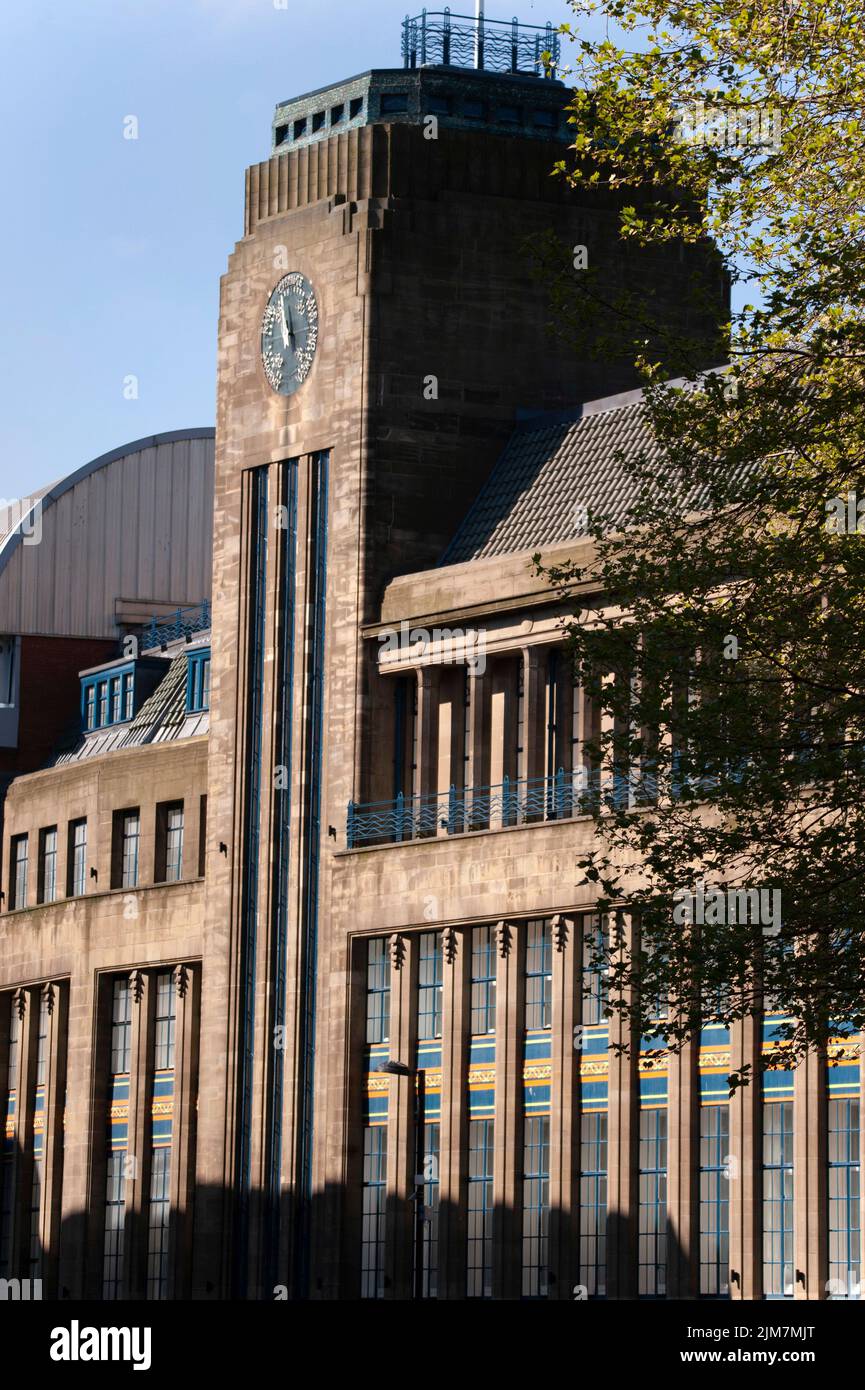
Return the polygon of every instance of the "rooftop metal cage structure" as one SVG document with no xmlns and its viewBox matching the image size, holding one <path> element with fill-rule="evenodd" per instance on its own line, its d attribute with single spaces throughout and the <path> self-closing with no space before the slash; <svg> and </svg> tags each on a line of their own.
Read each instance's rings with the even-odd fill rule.
<svg viewBox="0 0 865 1390">
<path fill-rule="evenodd" d="M 405 68 L 410 70 L 429 65 L 467 67 L 499 73 L 509 73 L 549 78 L 554 77 L 560 59 L 560 35 L 551 23 L 541 26 L 521 25 L 515 17 L 511 22 L 453 14 L 447 6 L 441 13 L 423 10 L 420 15 L 403 21 L 402 51 Z"/>
</svg>

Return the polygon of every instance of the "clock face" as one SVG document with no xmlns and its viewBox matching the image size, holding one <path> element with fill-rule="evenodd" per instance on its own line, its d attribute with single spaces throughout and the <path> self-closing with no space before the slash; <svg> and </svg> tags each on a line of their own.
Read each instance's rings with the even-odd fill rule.
<svg viewBox="0 0 865 1390">
<path fill-rule="evenodd" d="M 291 395 L 303 385 L 312 367 L 318 341 L 318 309 L 314 291 L 309 281 L 300 272 L 292 272 L 283 277 L 273 291 L 263 314 L 261 336 L 261 351 L 264 370 L 271 388 L 280 395 Z"/>
</svg>

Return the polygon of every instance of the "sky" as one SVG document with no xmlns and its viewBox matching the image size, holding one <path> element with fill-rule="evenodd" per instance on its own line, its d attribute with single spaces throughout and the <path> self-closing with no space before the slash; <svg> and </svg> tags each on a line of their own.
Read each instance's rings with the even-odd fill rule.
<svg viewBox="0 0 865 1390">
<path fill-rule="evenodd" d="M 213 424 L 219 278 L 242 231 L 244 168 L 269 156 L 272 110 L 279 101 L 376 66 L 400 66 L 401 20 L 421 10 L 406 0 L 39 0 L 4 0 L 0 10 L 0 147 L 6 199 L 0 226 L 0 501 L 26 495 L 107 451 L 153 433 Z M 557 24 L 574 17 L 566 0 L 487 0 L 487 17 Z M 452 11 L 474 13 L 473 0 L 465 0 Z"/>
</svg>

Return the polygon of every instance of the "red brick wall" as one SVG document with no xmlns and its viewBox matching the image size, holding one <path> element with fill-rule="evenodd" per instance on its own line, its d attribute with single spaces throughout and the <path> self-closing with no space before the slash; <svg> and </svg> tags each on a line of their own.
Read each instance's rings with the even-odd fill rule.
<svg viewBox="0 0 865 1390">
<path fill-rule="evenodd" d="M 110 660 L 117 651 L 117 643 L 106 639 L 24 636 L 21 640 L 21 666 L 19 688 L 18 748 L 0 748 L 0 773 L 14 774 L 31 771 L 43 765 L 60 737 L 73 725 L 80 709 L 79 671 Z"/>
</svg>

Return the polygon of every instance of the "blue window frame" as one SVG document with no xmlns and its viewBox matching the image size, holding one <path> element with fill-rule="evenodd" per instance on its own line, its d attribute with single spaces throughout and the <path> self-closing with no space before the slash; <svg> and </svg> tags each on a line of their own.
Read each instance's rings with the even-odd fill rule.
<svg viewBox="0 0 865 1390">
<path fill-rule="evenodd" d="M 551 1025 L 552 975 L 552 940 L 551 925 L 549 921 L 537 920 L 529 922 L 526 949 L 526 965 L 525 1024 L 526 1030 L 550 1029 Z"/>
<path fill-rule="evenodd" d="M 495 1033 L 496 1009 L 496 958 L 494 932 L 493 927 L 474 927 L 472 935 L 471 1018 L 471 1033 L 476 1036 Z"/>
<path fill-rule="evenodd" d="M 640 1113 L 639 1172 L 638 1285 L 638 1296 L 645 1298 L 660 1298 L 666 1295 L 667 1195 L 667 1109 L 642 1109 Z"/>
<path fill-rule="evenodd" d="M 200 712 L 209 709 L 210 683 L 210 648 L 201 648 L 188 654 L 187 677 L 186 708 L 189 713 Z"/>
<path fill-rule="evenodd" d="M 763 1297 L 773 1299 L 792 1298 L 794 1294 L 794 1185 L 793 1102 L 763 1102 L 763 1191 L 762 1204 L 763 1226 Z"/>
<path fill-rule="evenodd" d="M 608 1119 L 606 1111 L 582 1114 L 580 1140 L 580 1283 L 586 1290 L 588 1298 L 604 1298 L 606 1293 L 607 1152 L 607 1129 Z"/>
<path fill-rule="evenodd" d="M 467 1298 L 492 1297 L 492 1244 L 494 1121 L 490 1119 L 470 1120 L 469 1130 L 468 1223 L 467 1258 Z"/>
<path fill-rule="evenodd" d="M 525 1118 L 523 1172 L 522 1280 L 522 1297 L 539 1298 L 547 1297 L 549 1290 L 549 1249 L 550 1179 L 549 1166 L 550 1122 L 548 1117 L 531 1116 Z"/>
<path fill-rule="evenodd" d="M 729 1298 L 729 1105 L 700 1106 L 700 1296 L 708 1298 Z"/>
<path fill-rule="evenodd" d="M 442 1037 L 442 1008 L 443 958 L 440 939 L 437 931 L 421 934 L 419 941 L 417 1037 L 422 1040 Z"/>
<path fill-rule="evenodd" d="M 859 1153 L 860 1131 L 860 1103 L 856 1098 L 839 1098 L 828 1101 L 828 1163 L 829 1297 L 833 1300 L 858 1300 L 860 1296 L 860 1164 Z"/>
<path fill-rule="evenodd" d="M 39 856 L 39 876 L 37 898 L 40 903 L 53 903 L 57 896 L 57 826 L 44 828 L 40 831 Z"/>
<path fill-rule="evenodd" d="M 133 715 L 134 699 L 134 663 L 110 671 L 81 678 L 81 709 L 83 726 L 87 730 L 101 729 L 131 719 Z"/>
<path fill-rule="evenodd" d="M 390 992 L 390 971 L 386 939 L 381 938 L 370 940 L 367 947 L 366 1022 L 366 1040 L 368 1044 L 377 1044 L 389 1040 Z"/>
</svg>

